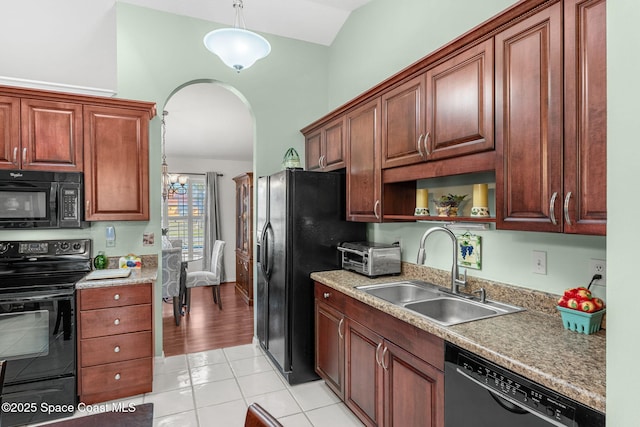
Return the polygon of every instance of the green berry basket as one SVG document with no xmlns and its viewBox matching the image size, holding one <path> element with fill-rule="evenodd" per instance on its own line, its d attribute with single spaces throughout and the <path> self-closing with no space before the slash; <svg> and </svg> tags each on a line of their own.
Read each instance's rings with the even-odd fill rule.
<svg viewBox="0 0 640 427">
<path fill-rule="evenodd" d="M 573 331 L 585 334 L 592 334 L 600 330 L 601 322 L 606 309 L 602 309 L 596 312 L 588 313 L 580 311 L 559 306 L 556 307 L 561 313 L 562 320 L 564 328 Z"/>
</svg>

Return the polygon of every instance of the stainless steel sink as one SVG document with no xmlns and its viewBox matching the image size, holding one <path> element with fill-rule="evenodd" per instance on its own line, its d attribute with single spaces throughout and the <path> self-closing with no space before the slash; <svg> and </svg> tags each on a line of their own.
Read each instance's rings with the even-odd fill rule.
<svg viewBox="0 0 640 427">
<path fill-rule="evenodd" d="M 433 285 L 422 284 L 421 282 L 405 281 L 397 282 L 385 284 L 360 286 L 359 289 L 369 294 L 380 298 L 395 304 L 402 304 L 414 301 L 418 301 L 440 297 L 443 294 Z"/>
<path fill-rule="evenodd" d="M 414 312 L 444 326 L 450 326 L 458 324 L 521 311 L 522 308 L 490 300 L 481 302 L 468 295 L 453 294 L 447 290 L 425 282 L 417 281 L 404 281 L 382 284 L 361 286 L 356 288 L 369 294 L 380 298 Z"/>
</svg>

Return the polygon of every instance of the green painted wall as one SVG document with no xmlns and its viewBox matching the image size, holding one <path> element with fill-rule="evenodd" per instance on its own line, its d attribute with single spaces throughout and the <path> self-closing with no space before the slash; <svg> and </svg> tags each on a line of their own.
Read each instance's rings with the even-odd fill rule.
<svg viewBox="0 0 640 427">
<path fill-rule="evenodd" d="M 607 77 L 608 121 L 607 125 L 608 205 L 607 268 L 609 284 L 607 288 L 607 425 L 617 427 L 638 426 L 636 383 L 640 383 L 640 373 L 637 368 L 637 356 L 640 352 L 640 341 L 637 326 L 638 305 L 635 297 L 638 293 L 638 285 L 635 270 L 635 231 L 633 225 L 640 210 L 640 205 L 635 188 L 640 157 L 640 146 L 637 142 L 638 107 L 637 101 L 640 97 L 640 56 L 635 46 L 638 39 L 637 27 L 640 20 L 640 2 L 633 0 L 608 0 L 607 5 Z"/>
<path fill-rule="evenodd" d="M 217 57 L 205 49 L 202 41 L 203 35 L 218 27 L 210 22 L 155 11 L 123 3 L 117 3 L 118 97 L 154 101 L 160 113 L 166 101 L 175 89 L 187 82 L 203 79 L 216 80 L 233 87 L 247 103 L 255 119 L 254 172 L 258 176 L 280 171 L 282 158 L 287 148 L 294 147 L 302 154 L 305 141 L 298 130 L 326 112 L 328 47 L 265 34 L 272 46 L 272 54 L 239 74 L 225 66 Z M 152 229 L 160 237 L 160 169 L 161 157 L 160 118 L 156 117 L 151 123 L 150 144 L 151 204 L 152 217 L 149 223 L 133 224 L 124 237 L 123 247 L 134 247 L 143 230 Z M 155 312 L 156 338 L 156 355 L 162 351 L 162 328 L 161 309 Z M 98 231 L 93 237 L 99 246 L 104 240 L 103 232 Z M 156 306 L 161 307 L 160 281 L 157 283 Z M 152 252 L 160 252 L 159 242 Z M 142 253 L 149 253 L 149 248 L 140 248 Z"/>
</svg>

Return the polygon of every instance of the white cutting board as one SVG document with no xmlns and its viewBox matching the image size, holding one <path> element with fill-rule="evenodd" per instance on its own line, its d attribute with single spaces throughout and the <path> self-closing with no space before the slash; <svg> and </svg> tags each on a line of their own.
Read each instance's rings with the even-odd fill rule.
<svg viewBox="0 0 640 427">
<path fill-rule="evenodd" d="M 129 276 L 132 270 L 128 269 L 106 269 L 104 270 L 97 270 L 93 271 L 86 276 L 84 280 L 94 280 L 107 279 L 124 278 Z"/>
</svg>

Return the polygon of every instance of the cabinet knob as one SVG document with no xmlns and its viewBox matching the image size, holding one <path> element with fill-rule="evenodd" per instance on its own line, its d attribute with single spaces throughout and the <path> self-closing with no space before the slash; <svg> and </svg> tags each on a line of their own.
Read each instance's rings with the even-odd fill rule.
<svg viewBox="0 0 640 427">
<path fill-rule="evenodd" d="M 114 377 L 114 378 L 116 381 L 121 379 L 121 376 L 118 372 Z"/>
<path fill-rule="evenodd" d="M 324 300 L 325 299 L 328 299 L 329 298 L 331 294 L 329 292 L 325 292 L 323 295 Z"/>
<path fill-rule="evenodd" d="M 120 352 L 120 348 L 121 347 L 117 346 L 114 348 L 114 352 L 116 353 L 119 353 Z"/>
<path fill-rule="evenodd" d="M 118 301 L 120 299 L 120 295 L 119 294 L 115 294 L 113 298 L 114 298 L 114 300 Z"/>
<path fill-rule="evenodd" d="M 120 319 L 116 318 L 114 321 L 114 325 L 119 325 L 120 323 Z"/>
</svg>

